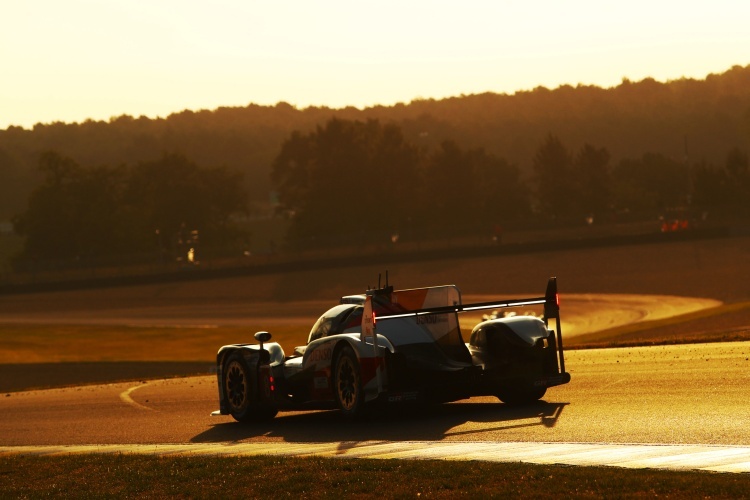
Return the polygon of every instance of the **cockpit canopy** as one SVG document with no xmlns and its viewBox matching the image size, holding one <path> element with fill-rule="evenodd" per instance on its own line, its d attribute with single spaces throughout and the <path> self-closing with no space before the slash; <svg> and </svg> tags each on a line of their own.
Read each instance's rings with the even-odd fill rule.
<svg viewBox="0 0 750 500">
<path fill-rule="evenodd" d="M 346 330 L 354 327 L 358 328 L 361 326 L 363 306 L 350 303 L 336 305 L 323 314 L 316 322 L 313 326 L 308 337 L 308 344 L 313 341 L 325 337 L 342 333 Z"/>
</svg>

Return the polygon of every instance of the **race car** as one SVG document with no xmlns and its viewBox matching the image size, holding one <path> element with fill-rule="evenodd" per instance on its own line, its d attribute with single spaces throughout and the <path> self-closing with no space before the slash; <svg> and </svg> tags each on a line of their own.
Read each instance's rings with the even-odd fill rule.
<svg viewBox="0 0 750 500">
<path fill-rule="evenodd" d="M 280 410 L 337 409 L 346 417 L 354 418 L 379 405 L 448 402 L 476 396 L 495 396 L 505 403 L 514 405 L 531 403 L 543 397 L 548 388 L 570 382 L 570 375 L 565 370 L 556 278 L 549 278 L 545 296 L 467 304 L 462 303 L 460 290 L 454 285 L 397 290 L 387 284 L 385 286 L 367 290 L 364 294 L 346 296 L 319 318 L 310 331 L 306 346 L 297 346 L 289 357 L 267 331 L 255 333 L 256 344 L 234 344 L 221 347 L 217 355 L 217 374 L 220 409 L 212 415 L 230 415 L 237 421 L 272 419 Z M 469 343 L 464 343 L 457 316 L 463 312 L 531 306 L 543 304 L 544 316 L 489 317 L 472 328 Z"/>
</svg>

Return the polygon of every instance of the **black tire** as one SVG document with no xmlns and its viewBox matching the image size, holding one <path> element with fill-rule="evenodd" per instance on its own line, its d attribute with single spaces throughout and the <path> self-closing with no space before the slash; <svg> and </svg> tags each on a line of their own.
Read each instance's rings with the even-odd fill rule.
<svg viewBox="0 0 750 500">
<path fill-rule="evenodd" d="M 510 405 L 527 405 L 536 402 L 544 396 L 546 392 L 546 387 L 535 387 L 537 388 L 514 389 L 505 389 L 498 392 L 497 397 L 503 402 Z"/>
<path fill-rule="evenodd" d="M 257 376 L 250 368 L 244 357 L 239 353 L 234 353 L 229 356 L 224 364 L 222 384 L 230 413 L 234 419 L 240 422 L 269 420 L 276 415 L 277 409 L 257 403 Z"/>
<path fill-rule="evenodd" d="M 363 413 L 364 403 L 364 396 L 362 387 L 360 366 L 357 358 L 351 347 L 347 346 L 338 351 L 334 361 L 333 384 L 333 390 L 335 399 L 338 407 L 346 418 L 355 418 L 359 416 Z"/>
</svg>

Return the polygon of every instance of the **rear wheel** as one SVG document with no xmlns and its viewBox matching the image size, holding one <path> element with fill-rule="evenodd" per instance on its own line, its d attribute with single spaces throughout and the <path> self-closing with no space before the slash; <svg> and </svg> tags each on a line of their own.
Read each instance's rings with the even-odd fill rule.
<svg viewBox="0 0 750 500">
<path fill-rule="evenodd" d="M 334 364 L 334 394 L 338 407 L 346 418 L 353 418 L 361 414 L 364 406 L 361 378 L 359 363 L 355 354 L 351 347 L 346 346 L 337 353 Z"/>
<path fill-rule="evenodd" d="M 537 401 L 545 395 L 546 391 L 546 387 L 532 387 L 534 388 L 514 389 L 505 389 L 498 391 L 497 397 L 503 402 L 510 405 L 520 405 L 529 404 Z"/>
<path fill-rule="evenodd" d="M 257 402 L 257 376 L 251 369 L 244 357 L 239 353 L 233 353 L 226 361 L 223 371 L 223 387 L 227 400 L 230 413 L 234 419 L 241 422 L 266 420 L 274 417 L 278 411 L 274 408 Z"/>
</svg>

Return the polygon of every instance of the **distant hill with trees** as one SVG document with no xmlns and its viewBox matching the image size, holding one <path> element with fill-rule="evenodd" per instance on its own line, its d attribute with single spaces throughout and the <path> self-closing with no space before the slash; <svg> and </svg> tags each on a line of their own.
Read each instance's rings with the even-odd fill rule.
<svg viewBox="0 0 750 500">
<path fill-rule="evenodd" d="M 361 109 L 295 108 L 287 104 L 177 113 L 164 119 L 118 117 L 106 122 L 38 125 L 29 130 L 13 126 L 0 132 L 0 220 L 12 220 L 15 233 L 23 238 L 23 248 L 13 261 L 17 271 L 146 262 L 193 261 L 197 254 L 219 256 L 249 255 L 248 215 L 284 215 L 284 224 L 272 220 L 276 236 L 258 233 L 251 236 L 269 241 L 269 248 L 304 249 L 402 241 L 416 242 L 457 237 L 499 239 L 505 229 L 537 227 L 543 229 L 607 222 L 652 221 L 671 212 L 750 221 L 750 65 L 698 80 L 624 82 L 610 90 L 587 86 L 536 89 L 511 95 L 484 94 Z"/>
<path fill-rule="evenodd" d="M 222 167 L 203 168 L 177 154 L 165 155 L 155 161 L 141 162 L 131 167 L 106 167 L 84 168 L 71 159 L 50 151 L 42 155 L 38 166 L 45 179 L 31 194 L 26 211 L 14 218 L 15 231 L 24 238 L 22 252 L 13 259 L 16 270 L 34 270 L 59 267 L 92 267 L 138 263 L 165 264 L 176 260 L 193 262 L 205 240 L 213 248 L 231 249 L 241 235 L 231 223 L 231 217 L 246 210 L 247 197 L 241 182 L 241 174 Z"/>
<path fill-rule="evenodd" d="M 629 158 L 641 158 L 646 154 L 657 154 L 674 161 L 723 165 L 729 151 L 737 148 L 743 151 L 750 149 L 750 66 L 736 66 L 721 74 L 708 75 L 704 80 L 682 79 L 662 83 L 649 78 L 638 82 L 624 80 L 617 87 L 563 86 L 552 90 L 542 87 L 509 95 L 489 93 L 440 99 L 419 99 L 410 103 L 361 109 L 314 107 L 299 109 L 282 102 L 274 106 L 223 107 L 215 110 L 185 111 L 158 119 L 122 116 L 103 122 L 37 124 L 31 130 L 17 127 L 0 130 L 0 221 L 24 211 L 31 192 L 45 181 L 38 167 L 41 156 L 51 150 L 83 167 L 128 166 L 157 160 L 167 154 L 178 154 L 203 167 L 221 166 L 243 174 L 251 211 L 267 209 L 274 187 L 271 180 L 272 166 L 284 143 L 293 132 L 308 133 L 332 119 L 362 121 L 374 120 L 398 126 L 406 141 L 423 150 L 436 151 L 448 140 L 469 151 L 478 149 L 518 167 L 525 179 L 533 175 L 535 154 L 551 134 L 573 152 L 587 145 L 606 150 L 612 165 Z"/>
</svg>

